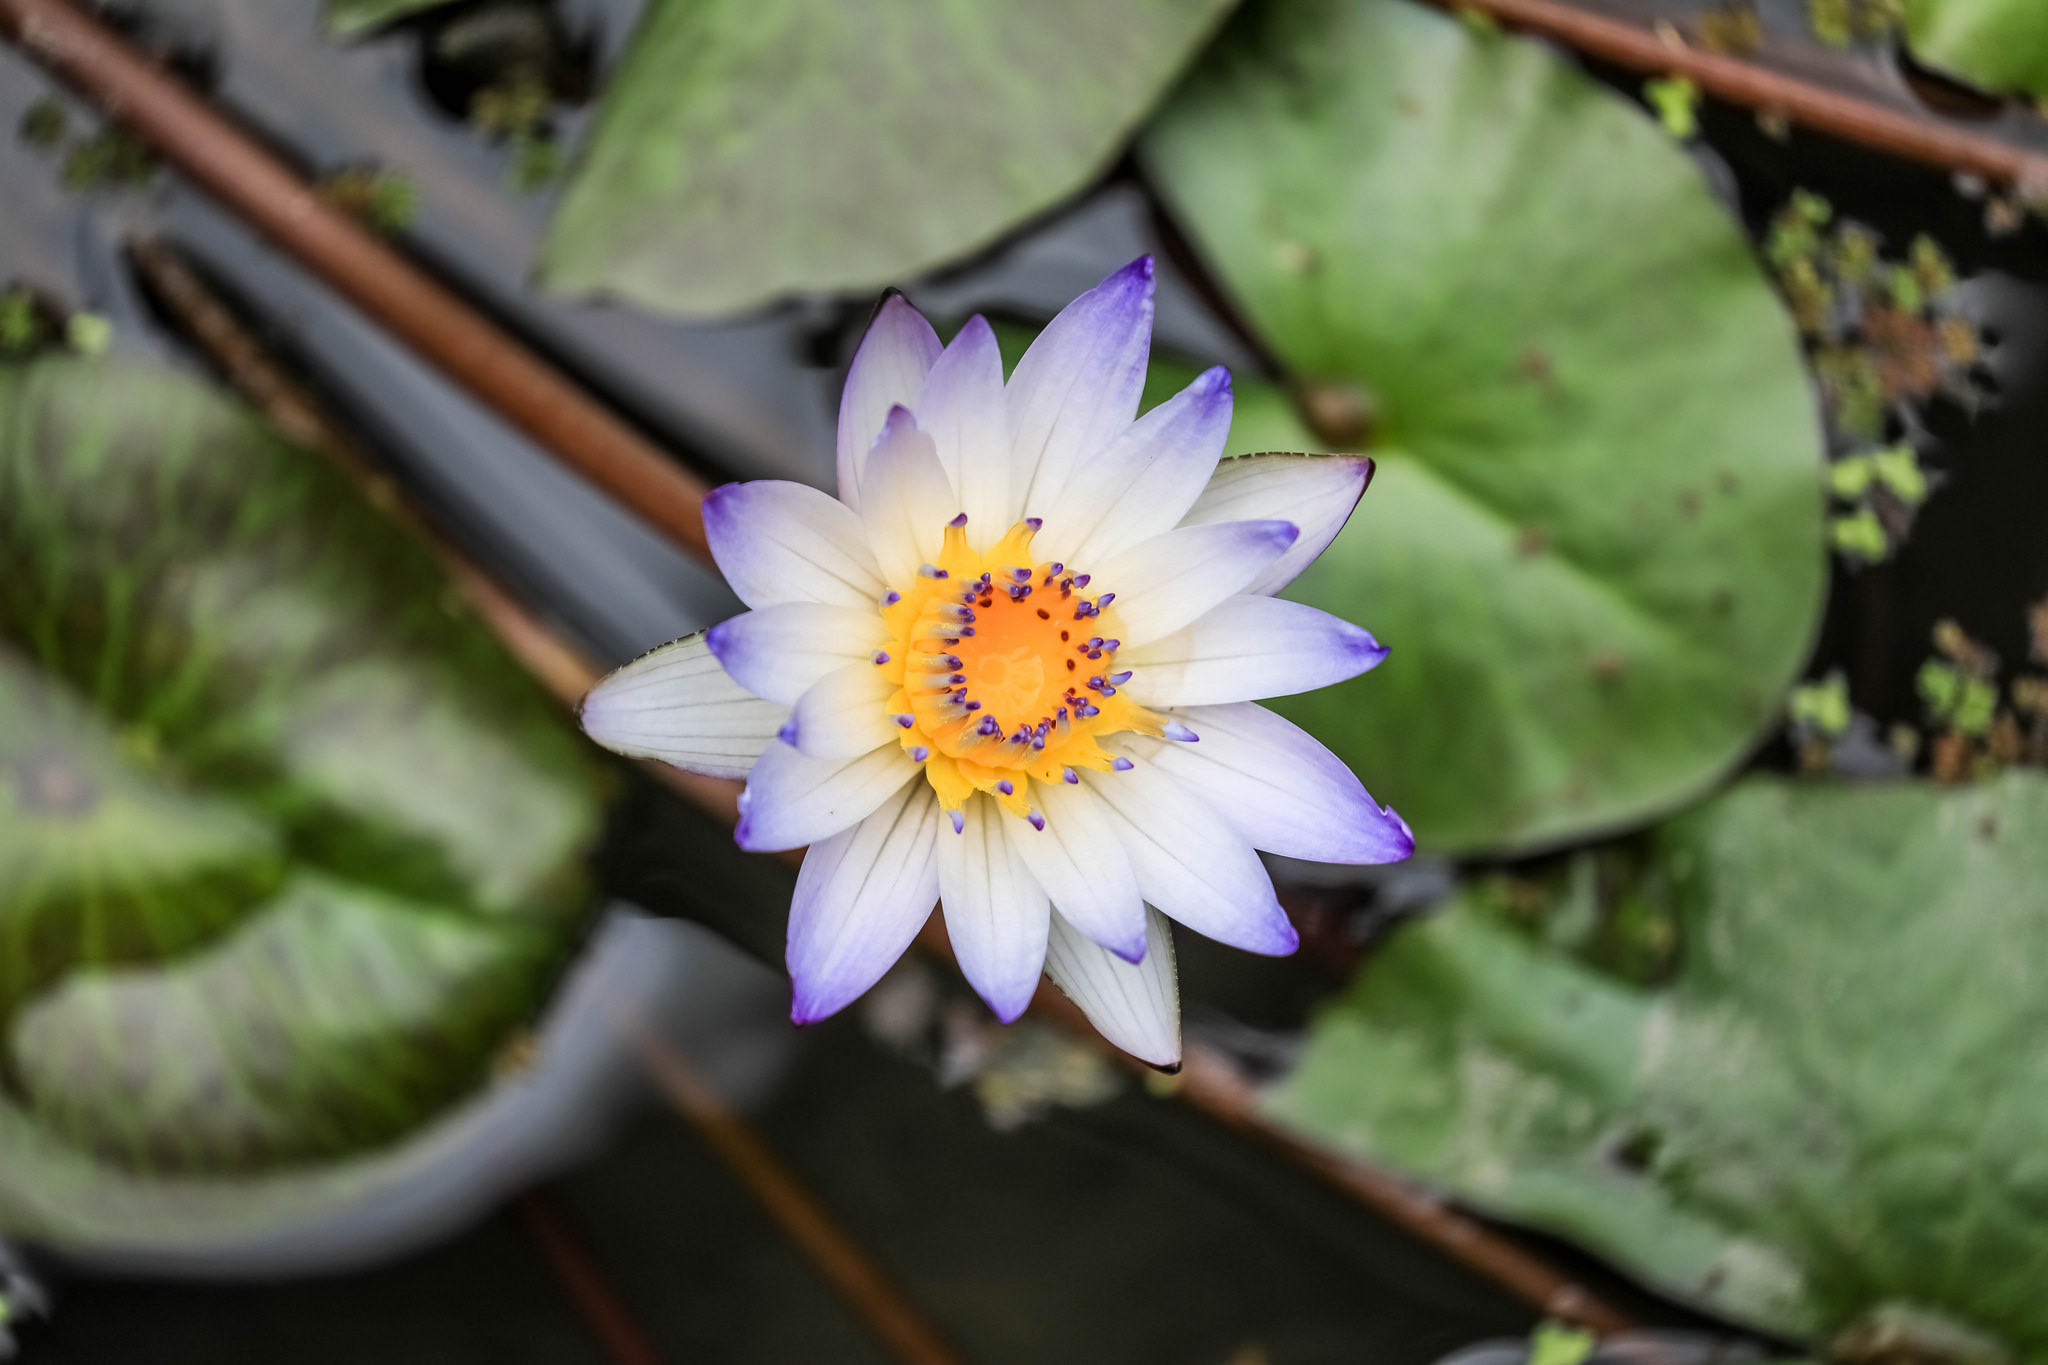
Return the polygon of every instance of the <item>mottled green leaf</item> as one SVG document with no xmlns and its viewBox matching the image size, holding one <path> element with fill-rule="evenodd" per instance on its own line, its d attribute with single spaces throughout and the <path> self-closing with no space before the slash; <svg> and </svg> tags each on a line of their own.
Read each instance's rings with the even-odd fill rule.
<svg viewBox="0 0 2048 1365">
<path fill-rule="evenodd" d="M 1824 591 L 1820 431 L 1794 334 L 1743 238 L 1688 158 L 1642 114 L 1530 41 L 1486 33 L 1399 0 L 1304 0 L 1261 6 L 1236 20 L 1140 144 L 1141 159 L 1176 216 L 1327 434 L 1318 441 L 1277 391 L 1241 380 L 1234 450 L 1354 448 L 1368 425 L 1381 470 L 1348 529 L 1289 593 L 1370 627 L 1393 653 L 1367 678 L 1278 704 L 1329 743 L 1438 850 L 1527 848 L 1646 818 L 1700 794 L 1734 765 L 1769 722 L 1807 650 Z"/>
<path fill-rule="evenodd" d="M 1677 920 L 1682 944 L 1676 978 L 1660 989 L 1632 988 L 1545 947 L 1486 911 L 1479 891 L 1398 935 L 1315 1025 L 1301 1067 L 1269 1099 L 1268 1112 L 1298 1130 L 1421 1176 L 1480 1206 L 1585 1243 L 1668 1291 L 1785 1333 L 1827 1333 L 1888 1306 L 1914 1306 L 2002 1339 L 2027 1359 L 2048 1354 L 2048 1048 L 2048 779 L 2014 772 L 1984 786 L 1834 785 L 1754 779 L 1656 833 L 1635 897 Z"/>
<path fill-rule="evenodd" d="M 851 6 L 831 0 L 654 0 L 628 54 L 606 90 L 597 123 L 548 236 L 544 278 L 563 290 L 608 291 L 675 314 L 708 315 L 746 308 L 794 291 L 874 290 L 959 258 L 1079 189 L 1102 170 L 1229 6 L 1232 0 L 1055 0 L 1026 7 L 964 0 L 887 0 Z"/>
<path fill-rule="evenodd" d="M 1926 65 L 1993 92 L 2048 96 L 2048 7 L 2035 0 L 1905 0 L 1905 33 L 1914 57 Z"/>
<path fill-rule="evenodd" d="M 102 1183 L 282 1171 L 373 1150 L 412 1131 L 480 1084 L 496 1049 L 533 1011 L 580 928 L 587 899 L 580 857 L 598 826 L 598 779 L 574 735 L 446 587 L 429 555 L 356 497 L 337 473 L 183 378 L 106 363 L 54 362 L 0 374 L 0 1124 L 0 1226 L 74 1239 L 124 1235 L 124 1202 L 101 1199 Z"/>
</svg>

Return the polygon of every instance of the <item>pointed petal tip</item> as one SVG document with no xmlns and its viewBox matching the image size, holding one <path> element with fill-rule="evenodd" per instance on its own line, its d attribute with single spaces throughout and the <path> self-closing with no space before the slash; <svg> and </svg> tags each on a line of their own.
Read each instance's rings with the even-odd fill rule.
<svg viewBox="0 0 2048 1365">
<path fill-rule="evenodd" d="M 1150 252 L 1136 258 L 1107 277 L 1103 283 L 1118 282 L 1142 283 L 1149 287 L 1155 282 L 1156 272 L 1155 258 Z"/>
<path fill-rule="evenodd" d="M 1036 989 L 1026 993 L 1019 999 L 1006 1002 L 986 995 L 982 997 L 1001 1024 L 1007 1026 L 1015 1023 L 1028 1010 Z"/>
<path fill-rule="evenodd" d="M 907 406 L 899 403 L 892 405 L 876 438 L 875 446 L 909 431 L 917 430 L 915 415 Z"/>
<path fill-rule="evenodd" d="M 1179 1075 L 1183 1069 L 1183 1062 L 1177 1057 L 1170 1062 L 1164 1063 L 1148 1061 L 1142 1058 L 1138 1059 L 1146 1065 L 1160 1074 L 1171 1077 Z"/>
</svg>

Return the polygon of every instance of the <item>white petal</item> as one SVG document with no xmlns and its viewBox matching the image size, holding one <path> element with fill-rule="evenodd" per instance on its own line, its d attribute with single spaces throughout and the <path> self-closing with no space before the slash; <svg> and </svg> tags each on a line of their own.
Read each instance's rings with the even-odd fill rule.
<svg viewBox="0 0 2048 1365">
<path fill-rule="evenodd" d="M 710 650 L 729 675 L 749 692 L 789 705 L 821 677 L 854 661 L 870 663 L 886 632 L 873 604 L 859 608 L 816 602 L 787 602 L 741 614 L 711 628 L 704 636 Z"/>
<path fill-rule="evenodd" d="M 1010 433 L 1000 351 L 994 333 L 984 318 L 978 315 L 968 320 L 933 368 L 916 403 L 917 425 L 933 437 L 940 461 L 956 493 L 957 510 L 966 512 L 969 543 L 980 550 L 997 541 L 1021 515 L 1021 490 L 1013 486 Z"/>
<path fill-rule="evenodd" d="M 901 406 L 892 410 L 864 469 L 862 515 L 868 544 L 885 582 L 901 585 L 914 579 L 920 566 L 937 561 L 946 523 L 957 512 L 957 502 L 930 436 L 918 429 L 910 410 Z"/>
<path fill-rule="evenodd" d="M 1135 670 L 1129 688 L 1135 698 L 1152 707 L 1224 703 L 1295 694 L 1344 681 L 1377 665 L 1388 653 L 1367 631 L 1311 606 L 1269 596 L 1239 596 L 1226 599 L 1190 625 L 1150 643 L 1121 650 L 1117 662 Z"/>
<path fill-rule="evenodd" d="M 1038 337 L 1022 356 L 1007 388 L 1013 437 L 1012 476 L 1025 514 L 1050 506 L 1076 466 L 1106 449 L 1135 417 L 1145 377 L 1153 315 L 1154 267 L 1149 256 L 1132 262 L 1068 305 Z"/>
<path fill-rule="evenodd" d="M 1379 806 L 1345 764 L 1299 727 L 1259 705 L 1248 703 L 1195 707 L 1174 714 L 1200 738 L 1191 744 L 1121 735 L 1114 743 L 1141 764 L 1148 760 L 1205 799 L 1254 846 L 1284 856 L 1331 863 L 1372 864 L 1398 861 L 1411 855 L 1415 841 L 1405 822 L 1390 809 Z"/>
<path fill-rule="evenodd" d="M 1243 590 L 1250 593 L 1271 594 L 1280 591 L 1321 554 L 1345 523 L 1370 481 L 1374 463 L 1367 457 L 1268 453 L 1243 456 L 1223 461 L 1181 524 L 1189 525 L 1246 520 L 1280 519 L 1292 522 L 1300 529 L 1300 538 Z"/>
<path fill-rule="evenodd" d="M 938 806 L 927 784 L 907 786 L 860 823 L 808 849 L 792 902 L 786 960 L 793 984 L 792 1020 L 802 1025 L 829 1016 L 860 996 L 900 958 L 929 916 L 937 898 L 938 877 L 934 846 L 939 824 Z"/>
<path fill-rule="evenodd" d="M 848 760 L 810 758 L 784 742 L 768 745 L 754 765 L 740 803 L 741 817 L 734 836 L 739 846 L 750 851 L 778 851 L 800 847 L 834 835 L 866 817 L 922 771 L 896 746 L 885 746 Z"/>
<path fill-rule="evenodd" d="M 900 295 L 892 293 L 882 301 L 854 357 L 841 398 L 838 423 L 837 459 L 839 498 L 849 507 L 860 507 L 861 468 L 892 406 L 913 405 L 941 351 L 939 340 L 927 321 Z"/>
<path fill-rule="evenodd" d="M 1137 420 L 1106 452 L 1081 464 L 1043 515 L 1044 524 L 1033 545 L 1039 558 L 1057 560 L 1083 569 L 1176 526 L 1206 487 L 1223 450 L 1231 420 L 1232 394 L 1228 372 L 1219 366 L 1204 373 L 1180 393 Z"/>
<path fill-rule="evenodd" d="M 1158 911 L 1147 908 L 1146 917 L 1147 943 L 1142 959 L 1133 965 L 1097 945 L 1057 913 L 1052 918 L 1045 965 L 1046 974 L 1077 1004 L 1101 1034 L 1117 1047 L 1159 1068 L 1178 1069 L 1181 1059 L 1179 1007 L 1174 952 L 1170 928 Z"/>
<path fill-rule="evenodd" d="M 1014 1021 L 1031 1002 L 1044 964 L 1049 920 L 1048 896 L 1017 858 L 999 824 L 1010 819 L 990 798 L 977 794 L 968 800 L 962 812 L 963 826 L 957 834 L 948 822 L 942 827 L 937 840 L 939 887 L 949 937 L 965 977 L 1005 1024 Z"/>
<path fill-rule="evenodd" d="M 1113 815 L 1083 785 L 1033 784 L 1047 825 L 1041 830 L 1011 815 L 999 820 L 1013 849 L 1060 913 L 1095 942 L 1131 961 L 1144 951 L 1144 906 L 1130 861 L 1117 836 Z"/>
<path fill-rule="evenodd" d="M 793 601 L 831 602 L 846 606 L 876 608 L 885 589 L 867 542 L 861 519 L 849 507 L 818 490 L 786 481 L 759 481 L 721 486 L 707 495 L 704 506 L 706 531 L 713 557 L 735 593 L 751 608 Z"/>
<path fill-rule="evenodd" d="M 1257 954 L 1284 955 L 1298 947 L 1298 936 L 1278 902 L 1270 878 L 1251 845 L 1215 808 L 1158 766 L 1139 760 L 1132 770 L 1103 777 L 1092 785 L 1122 824 L 1122 840 L 1145 900 L 1172 918 L 1207 937 Z"/>
<path fill-rule="evenodd" d="M 1227 598 L 1238 593 L 1295 541 L 1298 532 L 1292 523 L 1280 521 L 1241 521 L 1175 528 L 1118 554 L 1092 572 L 1091 592 L 1113 592 L 1125 647 L 1142 645 L 1185 627 Z"/>
<path fill-rule="evenodd" d="M 883 745 L 898 742 L 902 728 L 888 712 L 885 705 L 898 686 L 871 662 L 864 660 L 830 672 L 803 693 L 780 737 L 811 758 L 844 760 L 858 757 Z"/>
<path fill-rule="evenodd" d="M 703 632 L 667 644 L 618 669 L 600 681 L 580 704 L 578 714 L 585 732 L 600 745 L 627 756 L 655 758 L 689 770 L 721 777 L 744 777 L 790 715 L 788 706 L 758 698 L 731 679 L 710 652 Z"/>
</svg>

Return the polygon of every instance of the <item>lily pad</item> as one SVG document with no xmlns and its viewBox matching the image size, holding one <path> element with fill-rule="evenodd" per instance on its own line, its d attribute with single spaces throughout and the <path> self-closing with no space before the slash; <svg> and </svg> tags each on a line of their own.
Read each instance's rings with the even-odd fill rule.
<svg viewBox="0 0 2048 1365">
<path fill-rule="evenodd" d="M 550 230 L 542 261 L 545 280 L 566 291 L 607 291 L 674 314 L 732 313 L 796 291 L 875 290 L 959 258 L 1081 188 L 1104 168 L 1228 9 L 1233 0 L 1056 0 L 1031 6 L 936 4 L 914 0 L 848 5 L 832 0 L 654 0 L 623 63 L 610 82 L 593 132 Z"/>
<path fill-rule="evenodd" d="M 581 928 L 589 899 L 581 859 L 598 828 L 602 780 L 561 718 L 447 588 L 430 556 L 366 504 L 326 465 L 180 376 L 114 365 L 56 361 L 0 374 L 0 1131 L 0 1228 L 77 1239 L 120 1234 L 121 1207 L 94 1202 L 92 1171 L 128 1182 L 284 1172 L 375 1150 L 416 1130 L 483 1083 L 497 1049 L 536 1011 Z"/>
<path fill-rule="evenodd" d="M 1287 594 L 1368 625 L 1393 653 L 1368 677 L 1275 704 L 1330 745 L 1438 851 L 1521 850 L 1647 819 L 1700 795 L 1735 765 L 1771 721 L 1816 629 L 1824 585 L 1820 425 L 1793 330 L 1742 235 L 1688 158 L 1648 118 L 1538 46 L 1396 0 L 1303 0 L 1257 7 L 1236 20 L 1140 144 L 1140 160 L 1195 245 L 1295 387 L 1296 404 L 1242 381 L 1233 449 L 1373 449 L 1380 472 L 1347 529 Z M 1293 415 L 1316 412 L 1321 439 Z"/>
<path fill-rule="evenodd" d="M 1905 0 L 1905 32 L 1914 57 L 1925 65 L 1990 91 L 2048 96 L 2048 9 L 2034 0 Z"/>
<path fill-rule="evenodd" d="M 1668 986 L 1642 990 L 1586 967 L 1488 913 L 1478 891 L 1398 935 L 1316 1022 L 1301 1066 L 1268 1100 L 1268 1113 L 1316 1138 L 1400 1167 L 1484 1208 L 1580 1241 L 1670 1292 L 1780 1332 L 1816 1335 L 1911 1308 L 2000 1339 L 2024 1359 L 2048 1354 L 2048 1147 L 2048 779 L 2016 772 L 1976 788 L 1905 784 L 1842 786 L 1754 778 L 1655 834 L 1634 899 L 1677 924 L 1681 964 Z"/>
</svg>

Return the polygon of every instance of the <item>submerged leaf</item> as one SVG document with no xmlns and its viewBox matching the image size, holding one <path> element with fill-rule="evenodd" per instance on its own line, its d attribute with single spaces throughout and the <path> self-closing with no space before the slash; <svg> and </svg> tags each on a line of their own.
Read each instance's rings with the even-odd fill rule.
<svg viewBox="0 0 2048 1365">
<path fill-rule="evenodd" d="M 1807 650 L 1824 591 L 1820 430 L 1792 329 L 1743 238 L 1687 158 L 1644 116 L 1535 43 L 1484 34 L 1401 0 L 1306 0 L 1247 12 L 1141 143 L 1141 157 L 1178 219 L 1297 386 L 1348 384 L 1372 399 L 1380 472 L 1349 527 L 1287 594 L 1368 625 L 1393 653 L 1367 678 L 1275 704 L 1330 745 L 1437 850 L 1526 849 L 1647 817 L 1703 792 L 1769 725 Z M 1325 449 L 1276 391 L 1240 377 L 1232 450 Z"/>
<path fill-rule="evenodd" d="M 428 554 L 356 498 L 337 474 L 183 379 L 105 362 L 50 362 L 0 375 L 0 944 L 0 1147 L 0 1227 L 73 1240 L 126 1235 L 124 1204 L 98 1201 L 93 1171 L 155 1180 L 279 1170 L 375 1149 L 417 1128 L 484 1080 L 492 1052 L 532 1013 L 583 922 L 582 852 L 597 830 L 598 784 L 574 737 L 477 622 L 454 603 Z"/>
<path fill-rule="evenodd" d="M 692 316 L 731 312 L 797 291 L 874 290 L 959 258 L 1082 187 L 1103 168 L 1230 5 L 1230 0 L 1057 0 L 1032 6 L 939 4 L 917 0 L 846 6 L 834 0 L 654 0 L 627 57 L 605 94 L 598 122 L 548 235 L 542 272 L 558 289 L 613 292 L 651 307 Z"/>
<path fill-rule="evenodd" d="M 326 0 L 326 20 L 329 30 L 339 36 L 353 36 L 418 12 L 449 4 L 452 0 Z"/>
<path fill-rule="evenodd" d="M 1585 1243 L 1667 1291 L 1781 1332 L 1831 1333 L 1886 1305 L 1913 1305 L 1996 1335 L 2031 1359 L 2048 1350 L 2048 1214 L 2048 1051 L 2048 780 L 2010 773 L 1973 789 L 1753 780 L 1659 832 L 1640 895 L 1679 916 L 1684 945 L 1675 982 L 1643 991 L 1597 973 L 1488 917 L 1470 896 L 1400 934 L 1316 1023 L 1301 1067 L 1270 1099 L 1269 1112 L 1298 1130 L 1429 1179 L 1477 1205 Z"/>
</svg>

